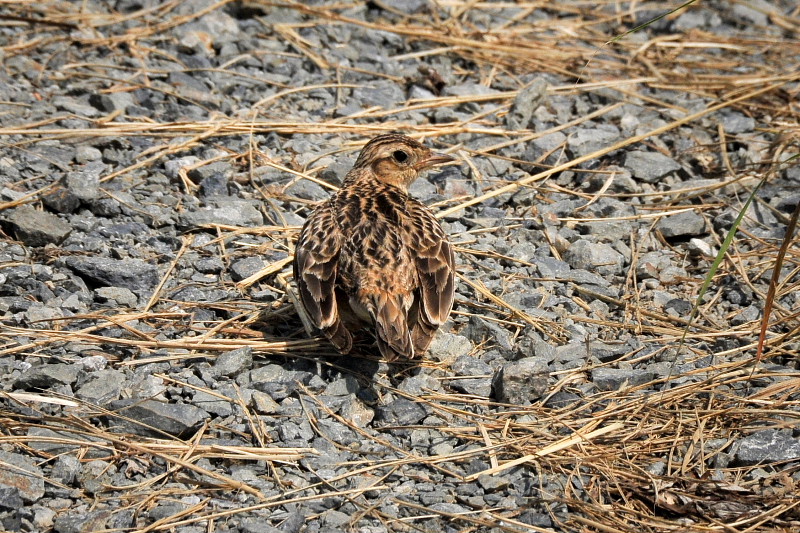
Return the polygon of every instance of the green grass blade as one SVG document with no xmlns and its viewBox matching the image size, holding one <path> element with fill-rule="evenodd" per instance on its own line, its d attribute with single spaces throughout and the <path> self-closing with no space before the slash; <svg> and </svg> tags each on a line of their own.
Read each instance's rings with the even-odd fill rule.
<svg viewBox="0 0 800 533">
<path fill-rule="evenodd" d="M 606 42 L 605 45 L 611 44 L 616 42 L 627 36 L 640 30 L 686 7 L 698 1 L 696 0 L 688 0 L 688 1 L 669 11 L 663 13 L 617 36 Z"/>
<path fill-rule="evenodd" d="M 684 329 L 678 348 L 679 352 L 683 346 L 690 327 L 698 312 L 704 296 L 727 252 L 740 224 L 757 193 L 766 181 L 769 175 L 767 173 L 758 183 L 752 191 L 728 232 L 722 244 L 718 253 L 707 274 L 701 287 L 690 316 L 688 323 Z"/>
</svg>

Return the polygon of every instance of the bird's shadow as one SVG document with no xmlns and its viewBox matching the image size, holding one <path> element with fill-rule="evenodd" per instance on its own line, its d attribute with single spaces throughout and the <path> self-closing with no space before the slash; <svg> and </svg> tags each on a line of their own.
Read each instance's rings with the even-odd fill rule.
<svg viewBox="0 0 800 533">
<path fill-rule="evenodd" d="M 419 361 L 395 361 L 388 363 L 378 355 L 379 351 L 373 339 L 362 338 L 356 343 L 350 353 L 345 355 L 338 354 L 326 357 L 318 367 L 324 368 L 319 376 L 327 382 L 350 374 L 359 382 L 359 391 L 354 391 L 359 398 L 366 403 L 371 404 L 379 401 L 385 390 L 398 388 L 401 382 L 409 377 L 416 375 L 419 371 Z"/>
<path fill-rule="evenodd" d="M 286 355 L 282 365 L 288 370 L 300 370 L 316 374 L 327 384 L 351 375 L 358 384 L 357 389 L 350 391 L 366 404 L 377 404 L 387 389 L 397 388 L 402 381 L 419 372 L 419 361 L 396 361 L 388 363 L 381 357 L 373 334 L 366 329 L 354 333 L 354 342 L 351 352 L 347 354 L 338 354 L 332 344 L 328 348 L 301 354 Z M 277 337 L 289 338 L 281 334 L 297 331 L 302 325 L 299 319 L 295 320 L 293 316 L 285 319 L 283 324 L 275 324 L 265 315 L 259 323 L 258 329 L 265 340 L 275 341 Z M 320 335 L 320 342 L 327 343 Z M 293 333 L 290 338 L 295 338 Z"/>
</svg>

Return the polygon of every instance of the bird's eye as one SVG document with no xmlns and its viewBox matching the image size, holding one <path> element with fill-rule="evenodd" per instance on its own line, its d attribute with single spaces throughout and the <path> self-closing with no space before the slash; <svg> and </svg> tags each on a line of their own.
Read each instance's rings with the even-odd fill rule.
<svg viewBox="0 0 800 533">
<path fill-rule="evenodd" d="M 405 151 L 401 150 L 395 150 L 392 155 L 395 160 L 399 163 L 404 163 L 408 161 L 409 157 L 408 155 Z"/>
</svg>

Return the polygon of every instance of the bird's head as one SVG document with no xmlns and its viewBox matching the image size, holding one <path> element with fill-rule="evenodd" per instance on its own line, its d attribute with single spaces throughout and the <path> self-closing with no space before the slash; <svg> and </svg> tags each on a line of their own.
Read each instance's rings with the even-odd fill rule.
<svg viewBox="0 0 800 533">
<path fill-rule="evenodd" d="M 398 187 L 405 191 L 418 177 L 421 172 L 432 167 L 453 161 L 454 158 L 446 154 L 434 152 L 414 139 L 398 134 L 385 134 L 376 137 L 364 146 L 355 164 L 354 169 L 364 169 L 370 171 L 378 181 Z"/>
</svg>

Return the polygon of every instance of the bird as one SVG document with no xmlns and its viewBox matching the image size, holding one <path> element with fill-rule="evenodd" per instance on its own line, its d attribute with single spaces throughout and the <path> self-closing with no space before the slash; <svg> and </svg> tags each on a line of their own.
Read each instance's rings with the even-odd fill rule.
<svg viewBox="0 0 800 533">
<path fill-rule="evenodd" d="M 393 133 L 376 136 L 364 146 L 351 170 L 347 173 L 339 190 L 315 209 L 303 225 L 295 249 L 293 272 L 302 305 L 314 326 L 321 331 L 341 354 L 351 353 L 354 334 L 364 328 L 373 328 L 380 354 L 388 362 L 418 358 L 426 352 L 438 328 L 446 321 L 453 307 L 455 261 L 453 247 L 441 225 L 428 207 L 408 194 L 408 188 L 424 170 L 453 161 L 453 156 L 435 152 L 410 137 Z"/>
</svg>

